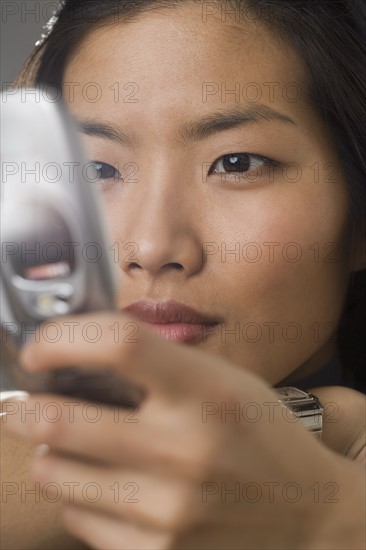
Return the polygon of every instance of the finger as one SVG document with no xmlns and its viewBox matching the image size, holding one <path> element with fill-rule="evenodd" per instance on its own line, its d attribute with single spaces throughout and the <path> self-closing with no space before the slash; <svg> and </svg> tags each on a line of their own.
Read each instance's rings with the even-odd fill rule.
<svg viewBox="0 0 366 550">
<path fill-rule="evenodd" d="M 27 370 L 40 371 L 47 369 L 50 363 L 55 368 L 76 363 L 81 364 L 86 363 L 91 366 L 100 364 L 100 356 L 98 352 L 102 341 L 105 353 L 102 357 L 105 363 L 111 366 L 115 363 L 115 355 L 118 355 L 123 343 L 127 349 L 128 345 L 139 343 L 141 339 L 141 333 L 146 331 L 143 326 L 130 317 L 114 312 L 95 312 L 71 317 L 67 316 L 56 318 L 50 321 L 37 324 L 36 330 L 33 338 L 26 343 L 21 349 L 19 359 Z M 130 326 L 133 330 L 133 334 L 125 332 Z"/>
<path fill-rule="evenodd" d="M 141 341 L 143 332 L 148 332 L 138 323 L 129 317 L 113 312 L 100 312 L 74 317 L 63 317 L 37 325 L 37 329 L 34 338 L 20 349 L 19 360 L 22 367 L 29 371 L 38 372 L 53 369 L 76 366 L 89 369 L 104 368 L 116 368 L 123 360 L 132 369 L 132 356 L 138 361 L 138 352 L 142 345 Z M 145 334 L 145 340 L 149 340 L 149 334 Z M 131 357 L 128 355 L 131 350 Z"/>
<path fill-rule="evenodd" d="M 202 447 L 202 457 L 211 456 L 210 438 L 196 430 L 189 430 L 185 437 L 181 436 L 183 421 L 172 411 L 168 414 L 163 406 L 159 412 L 156 402 L 147 403 L 143 409 L 129 411 L 117 408 L 109 408 L 89 403 L 64 400 L 52 395 L 33 395 L 25 399 L 5 402 L 3 406 L 2 427 L 37 444 L 46 444 L 55 450 L 104 464 L 148 464 L 150 468 L 161 469 L 173 469 L 180 464 L 186 464 L 187 471 L 195 471 L 191 449 L 195 450 L 194 458 Z M 208 424 L 200 424 L 207 428 Z"/>
<path fill-rule="evenodd" d="M 162 473 L 158 475 L 135 469 L 126 469 L 94 466 L 49 453 L 45 456 L 37 457 L 32 465 L 31 471 L 32 479 L 40 484 L 43 492 L 47 492 L 48 498 L 61 499 L 67 504 L 75 504 L 97 512 L 123 519 L 145 527 L 174 532 L 189 528 L 203 517 L 205 506 L 202 501 L 200 484 L 190 482 L 181 477 Z"/>
<path fill-rule="evenodd" d="M 227 369 L 231 369 L 234 376 L 243 376 L 242 371 L 228 363 L 223 370 L 223 359 L 219 360 L 216 356 L 185 346 L 172 343 L 155 334 L 141 323 L 121 314 L 109 312 L 61 318 L 51 323 L 45 323 L 39 327 L 34 342 L 27 344 L 20 353 L 20 361 L 23 367 L 32 371 L 44 371 L 48 369 L 77 365 L 83 368 L 93 369 L 108 366 L 139 385 L 146 386 L 163 394 L 171 401 L 187 392 L 201 392 L 204 388 L 208 391 L 211 385 L 224 384 L 227 379 Z M 132 326 L 136 328 L 134 337 L 123 337 L 126 325 Z M 220 375 L 220 383 L 214 376 L 215 372 Z M 57 336 L 50 337 L 52 331 L 58 331 Z M 196 368 L 199 362 L 201 368 Z"/>
<path fill-rule="evenodd" d="M 107 548 L 110 550 L 152 550 L 166 550 L 171 548 L 171 534 L 139 527 L 127 522 L 73 506 L 66 506 L 63 512 L 63 520 L 65 527 L 69 533 L 82 540 L 92 548 L 103 550 Z"/>
</svg>

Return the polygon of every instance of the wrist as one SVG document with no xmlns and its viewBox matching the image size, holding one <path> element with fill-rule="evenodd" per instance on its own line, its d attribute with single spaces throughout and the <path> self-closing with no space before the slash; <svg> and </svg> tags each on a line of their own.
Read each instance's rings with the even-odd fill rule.
<svg viewBox="0 0 366 550">
<path fill-rule="evenodd" d="M 317 395 L 324 407 L 323 429 L 322 440 L 325 445 L 340 455 L 346 456 L 353 461 L 365 443 L 365 425 L 366 403 L 365 395 L 352 389 L 338 386 L 330 387 L 313 388 L 308 391 Z"/>
</svg>

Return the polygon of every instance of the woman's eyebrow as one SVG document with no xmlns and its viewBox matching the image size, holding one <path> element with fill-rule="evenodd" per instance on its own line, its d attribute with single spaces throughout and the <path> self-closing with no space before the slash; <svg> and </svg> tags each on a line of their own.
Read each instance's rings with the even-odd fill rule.
<svg viewBox="0 0 366 550">
<path fill-rule="evenodd" d="M 288 124 L 296 125 L 295 121 L 287 115 L 285 115 L 265 105 L 259 104 L 248 107 L 244 107 L 216 112 L 193 122 L 187 122 L 180 130 L 180 136 L 186 141 L 195 141 L 203 139 L 215 133 L 227 130 L 235 127 L 253 122 L 262 122 L 279 121 Z"/>
<path fill-rule="evenodd" d="M 179 135 L 185 142 L 202 140 L 216 133 L 224 131 L 245 124 L 256 122 L 264 122 L 279 121 L 283 123 L 296 125 L 295 121 L 287 115 L 281 113 L 268 106 L 257 104 L 258 105 L 242 108 L 219 111 L 194 121 L 187 121 L 179 130 Z M 100 137 L 119 142 L 124 145 L 133 146 L 134 139 L 116 125 L 99 121 L 76 119 L 76 123 L 80 131 L 86 134 Z"/>
<path fill-rule="evenodd" d="M 107 123 L 97 121 L 74 119 L 79 130 L 86 135 L 96 136 L 108 139 L 109 140 L 116 141 L 124 145 L 132 145 L 132 139 L 118 127 Z"/>
</svg>

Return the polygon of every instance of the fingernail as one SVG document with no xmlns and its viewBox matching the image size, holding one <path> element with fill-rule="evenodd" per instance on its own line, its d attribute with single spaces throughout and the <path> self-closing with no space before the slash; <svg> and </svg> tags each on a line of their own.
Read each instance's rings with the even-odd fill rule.
<svg viewBox="0 0 366 550">
<path fill-rule="evenodd" d="M 6 391 L 0 392 L 0 417 L 9 414 L 15 414 L 15 411 L 19 411 L 19 401 L 26 401 L 30 395 L 26 392 L 16 390 L 18 391 Z"/>
<path fill-rule="evenodd" d="M 38 447 L 35 453 L 35 457 L 30 466 L 29 471 L 29 475 L 32 480 L 41 482 L 47 478 L 47 474 L 48 470 L 47 465 L 42 459 L 42 455 L 38 454 L 40 447 L 47 447 L 47 445 L 42 445 Z"/>
<path fill-rule="evenodd" d="M 46 455 L 47 455 L 50 449 L 48 445 L 46 444 L 42 444 L 38 446 L 37 446 L 35 450 L 35 456 L 36 458 L 45 456 Z"/>
<path fill-rule="evenodd" d="M 7 399 L 1 402 L 1 427 L 17 435 L 25 437 L 29 434 L 29 430 L 22 413 L 28 402 L 28 394 L 22 392 L 18 392 L 24 394 L 20 397 L 12 397 L 11 399 Z"/>
<path fill-rule="evenodd" d="M 30 395 L 26 392 L 18 390 L 10 390 L 8 391 L 4 391 L 0 392 L 0 407 L 1 413 L 0 415 L 6 414 L 6 411 L 3 412 L 3 405 L 7 403 L 9 401 L 26 400 L 29 396 Z"/>
<path fill-rule="evenodd" d="M 22 367 L 26 369 L 34 369 L 36 366 L 36 359 L 35 348 L 33 344 L 31 343 L 26 343 L 21 349 L 19 355 L 19 361 Z"/>
</svg>

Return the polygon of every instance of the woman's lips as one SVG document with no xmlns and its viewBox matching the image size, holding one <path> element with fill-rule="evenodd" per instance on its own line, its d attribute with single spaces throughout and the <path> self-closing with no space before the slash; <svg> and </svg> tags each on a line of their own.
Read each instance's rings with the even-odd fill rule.
<svg viewBox="0 0 366 550">
<path fill-rule="evenodd" d="M 148 326 L 156 333 L 167 339 L 171 340 L 178 343 L 191 344 L 205 341 L 210 334 L 214 334 L 216 331 L 217 324 L 199 324 L 177 323 L 160 324 L 154 323 L 144 323 Z"/>
<path fill-rule="evenodd" d="M 223 321 L 221 320 L 199 312 L 181 303 L 172 300 L 167 302 L 154 302 L 142 301 L 136 302 L 125 308 L 123 311 L 131 314 L 143 322 L 156 333 L 167 339 L 180 343 L 191 344 L 206 340 L 208 336 L 214 334 L 218 325 Z"/>
</svg>

